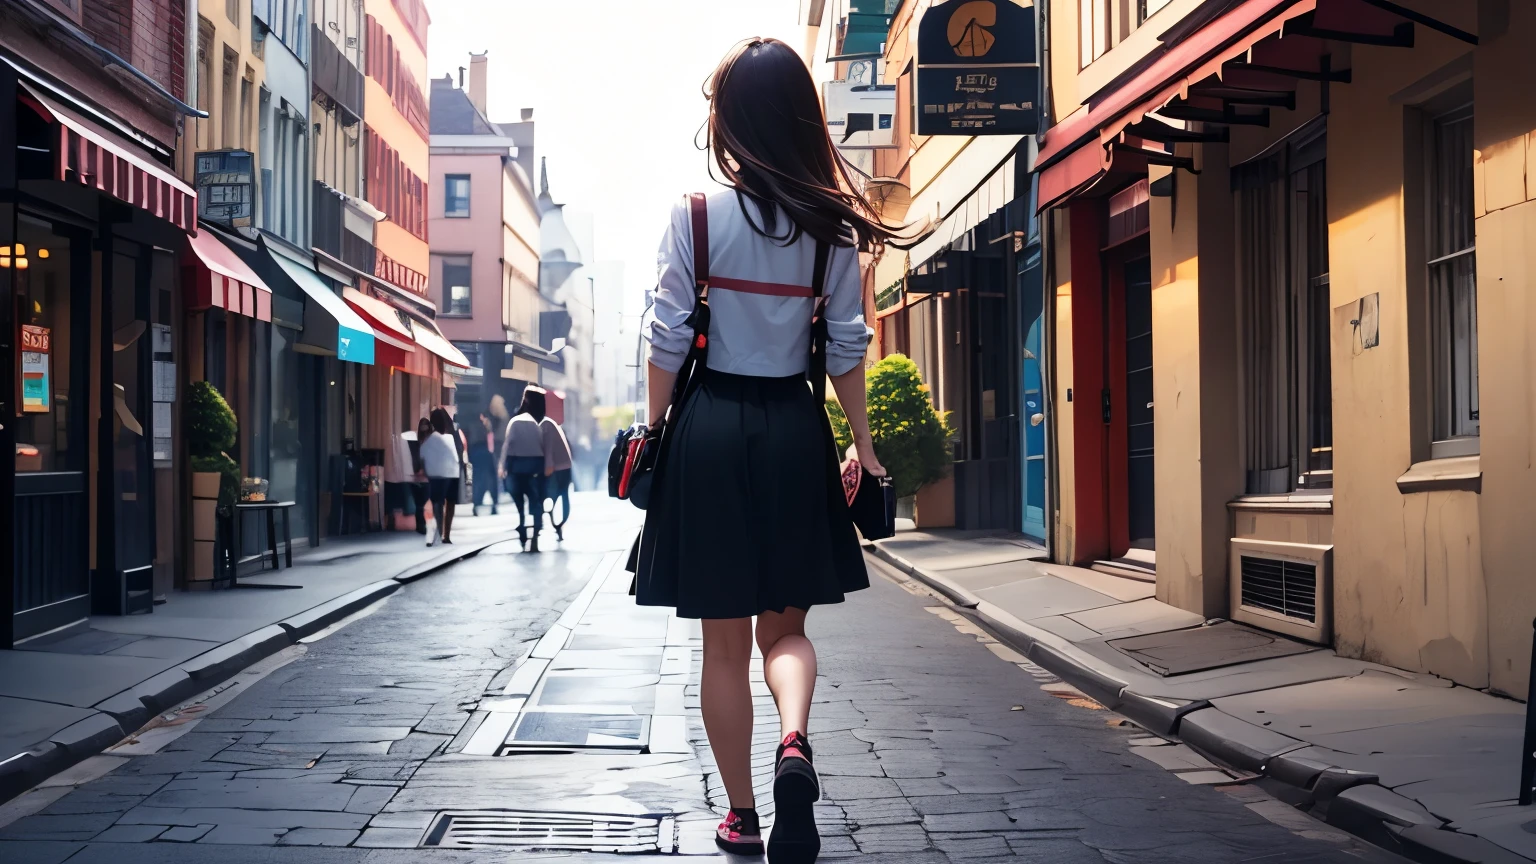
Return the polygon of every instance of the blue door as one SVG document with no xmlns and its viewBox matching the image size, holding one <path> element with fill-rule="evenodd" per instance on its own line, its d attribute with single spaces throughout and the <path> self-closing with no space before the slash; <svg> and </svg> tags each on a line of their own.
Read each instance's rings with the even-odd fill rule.
<svg viewBox="0 0 1536 864">
<path fill-rule="evenodd" d="M 1048 422 L 1046 417 L 1041 365 L 1043 320 L 1042 311 L 1042 276 L 1039 247 L 1031 247 L 1021 260 L 1022 268 L 1018 275 L 1022 337 L 1021 365 L 1021 449 L 1023 533 L 1044 543 L 1046 536 L 1046 433 Z"/>
</svg>

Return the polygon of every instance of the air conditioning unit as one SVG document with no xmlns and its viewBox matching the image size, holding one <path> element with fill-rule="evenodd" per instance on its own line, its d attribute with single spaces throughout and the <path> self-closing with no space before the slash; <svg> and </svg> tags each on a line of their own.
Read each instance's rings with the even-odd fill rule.
<svg viewBox="0 0 1536 864">
<path fill-rule="evenodd" d="M 1273 632 L 1320 644 L 1330 644 L 1332 637 L 1332 546 L 1235 538 L 1230 541 L 1230 575 L 1231 619 Z"/>
</svg>

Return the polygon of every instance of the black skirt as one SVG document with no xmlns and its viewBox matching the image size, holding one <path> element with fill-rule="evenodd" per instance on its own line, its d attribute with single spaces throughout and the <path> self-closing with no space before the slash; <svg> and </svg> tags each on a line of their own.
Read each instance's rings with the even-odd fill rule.
<svg viewBox="0 0 1536 864">
<path fill-rule="evenodd" d="M 846 593 L 869 587 L 867 570 L 839 481 L 837 456 L 822 406 L 817 405 L 804 377 L 762 378 L 706 370 L 699 386 L 683 405 L 663 455 L 635 562 L 637 602 L 642 605 L 674 607 L 683 618 L 744 618 L 765 612 L 842 602 Z"/>
</svg>

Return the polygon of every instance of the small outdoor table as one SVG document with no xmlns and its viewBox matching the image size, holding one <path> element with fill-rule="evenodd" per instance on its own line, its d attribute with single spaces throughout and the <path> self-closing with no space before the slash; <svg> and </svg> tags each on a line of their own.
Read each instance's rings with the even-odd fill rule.
<svg viewBox="0 0 1536 864">
<path fill-rule="evenodd" d="M 294 501 L 243 501 L 234 505 L 235 539 L 235 550 L 243 549 L 242 542 L 244 518 L 249 513 L 265 514 L 268 539 L 268 550 L 271 555 L 273 569 L 280 569 L 285 565 L 292 568 L 291 522 L 290 509 L 296 505 Z M 284 558 L 280 563 L 277 547 L 276 518 L 281 513 L 283 526 Z M 262 568 L 266 568 L 266 552 L 262 552 Z M 299 587 L 297 586 L 239 586 L 243 587 Z"/>
</svg>

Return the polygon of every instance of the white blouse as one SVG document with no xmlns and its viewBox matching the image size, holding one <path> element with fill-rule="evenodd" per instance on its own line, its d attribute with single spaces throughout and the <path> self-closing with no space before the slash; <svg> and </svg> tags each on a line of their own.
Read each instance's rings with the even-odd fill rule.
<svg viewBox="0 0 1536 864">
<path fill-rule="evenodd" d="M 806 372 L 809 360 L 811 319 L 814 307 L 811 290 L 816 241 L 806 233 L 787 247 L 757 233 L 747 222 L 743 205 L 758 225 L 763 225 L 757 204 L 726 189 L 707 197 L 711 322 L 707 366 L 720 372 L 759 377 L 786 377 Z M 646 332 L 651 362 L 668 371 L 680 370 L 694 335 L 686 323 L 694 304 L 692 229 L 686 198 L 672 209 L 670 224 L 659 249 L 655 317 Z M 857 249 L 833 246 L 830 251 L 828 272 L 824 284 L 828 330 L 827 371 L 832 376 L 843 374 L 860 365 L 872 334 L 864 320 Z M 772 233 L 783 234 L 786 217 L 780 214 Z"/>
</svg>

